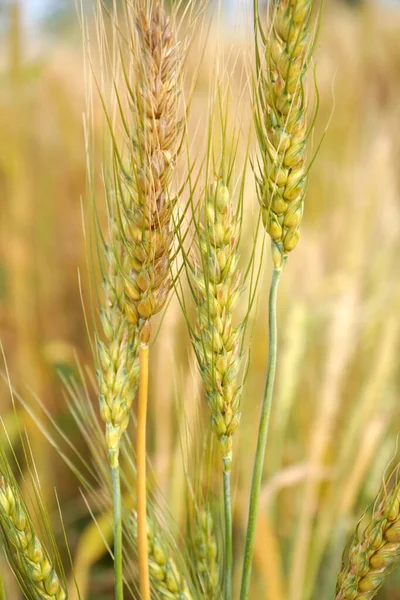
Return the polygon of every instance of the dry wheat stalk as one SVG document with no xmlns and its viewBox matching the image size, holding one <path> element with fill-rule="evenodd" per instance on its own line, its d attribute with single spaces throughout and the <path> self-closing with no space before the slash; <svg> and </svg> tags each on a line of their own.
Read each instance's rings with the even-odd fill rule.
<svg viewBox="0 0 400 600">
<path fill-rule="evenodd" d="M 400 485 L 396 484 L 391 492 L 387 492 L 386 487 L 381 491 L 379 503 L 373 513 L 369 524 L 360 537 L 357 532 L 348 552 L 348 559 L 347 564 L 343 564 L 341 572 L 338 578 L 335 600 L 372 600 L 395 565 L 400 556 Z"/>
<path fill-rule="evenodd" d="M 240 403 L 241 387 L 238 383 L 238 375 L 241 363 L 241 340 L 244 326 L 233 327 L 232 314 L 241 293 L 241 274 L 238 268 L 238 243 L 240 227 L 239 218 L 234 210 L 228 188 L 222 181 L 216 181 L 206 193 L 205 204 L 199 228 L 197 242 L 198 256 L 191 272 L 191 278 L 197 310 L 197 330 L 191 334 L 206 390 L 206 400 L 211 412 L 212 425 L 220 443 L 226 473 L 231 469 L 232 445 L 232 437 L 238 426 L 240 419 Z"/>
<path fill-rule="evenodd" d="M 9 561 L 23 589 L 28 595 L 27 597 L 37 600 L 63 600 L 67 599 L 67 594 L 52 564 L 46 551 L 36 535 L 25 506 L 20 496 L 20 491 L 3 477 L 0 480 L 0 526 L 3 545 Z"/>
<path fill-rule="evenodd" d="M 259 196 L 262 209 L 263 222 L 272 239 L 272 250 L 275 268 L 281 268 L 288 253 L 294 249 L 299 239 L 299 229 L 303 213 L 304 198 L 307 182 L 307 170 L 305 166 L 306 144 L 309 133 L 307 125 L 307 101 L 304 83 L 313 43 L 311 32 L 311 23 L 312 0 L 280 0 L 276 3 L 270 2 L 270 30 L 266 40 L 263 60 L 258 53 L 258 66 L 265 60 L 265 69 L 258 68 L 258 79 L 256 109 L 256 125 L 259 143 L 262 154 L 262 163 L 258 180 Z"/>
</svg>

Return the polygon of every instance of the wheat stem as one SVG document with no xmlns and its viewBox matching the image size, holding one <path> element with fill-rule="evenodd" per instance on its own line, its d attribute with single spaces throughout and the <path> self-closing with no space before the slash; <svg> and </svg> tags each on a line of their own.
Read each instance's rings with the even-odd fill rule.
<svg viewBox="0 0 400 600">
<path fill-rule="evenodd" d="M 225 570 L 224 577 L 225 581 L 224 596 L 224 600 L 231 600 L 232 596 L 232 567 L 233 563 L 232 544 L 232 518 L 231 495 L 231 474 L 230 469 L 227 473 L 224 469 L 223 477 L 224 491 L 224 509 L 225 531 Z"/>
<path fill-rule="evenodd" d="M 250 499 L 247 530 L 241 589 L 240 600 L 247 600 L 249 596 L 252 565 L 255 541 L 257 515 L 264 459 L 268 432 L 276 367 L 277 349 L 277 332 L 276 311 L 278 287 L 282 272 L 282 268 L 278 269 L 274 268 L 270 287 L 268 312 L 269 328 L 269 349 L 266 382 L 258 435 L 257 446 L 253 470 Z"/>
<path fill-rule="evenodd" d="M 137 417 L 137 439 L 136 443 L 137 465 L 137 497 L 138 543 L 139 579 L 141 598 L 143 600 L 150 600 L 150 586 L 149 582 L 147 520 L 146 497 L 146 429 L 147 411 L 149 350 L 147 345 L 143 344 L 139 348 L 140 372 L 140 376 Z"/>
<path fill-rule="evenodd" d="M 111 468 L 113 493 L 113 507 L 114 513 L 113 517 L 114 523 L 114 550 L 115 600 L 123 600 L 123 569 L 122 538 L 121 496 L 120 470 L 118 465 Z"/>
<path fill-rule="evenodd" d="M 6 596 L 5 591 L 3 579 L 0 574 L 0 600 L 6 600 Z"/>
</svg>

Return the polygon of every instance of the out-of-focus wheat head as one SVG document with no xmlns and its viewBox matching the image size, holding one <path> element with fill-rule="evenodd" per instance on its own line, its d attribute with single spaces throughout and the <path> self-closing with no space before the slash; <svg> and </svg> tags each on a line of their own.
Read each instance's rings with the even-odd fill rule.
<svg viewBox="0 0 400 600">
<path fill-rule="evenodd" d="M 171 286 L 170 274 L 173 233 L 171 217 L 176 199 L 170 196 L 170 186 L 183 121 L 179 121 L 178 114 L 181 78 L 181 61 L 179 47 L 174 37 L 173 26 L 161 2 L 131 3 L 126 2 L 127 35 L 123 32 L 114 16 L 112 22 L 114 57 L 111 75 L 115 86 L 114 115 L 106 114 L 111 129 L 113 172 L 108 192 L 108 240 L 106 244 L 106 265 L 103 269 L 104 281 L 104 303 L 101 318 L 106 343 L 98 341 L 100 397 L 101 415 L 106 424 L 107 441 L 112 467 L 117 465 L 120 440 L 129 422 L 130 411 L 137 387 L 139 371 L 137 354 L 138 344 L 148 345 L 151 333 L 150 318 L 165 306 Z M 115 131 L 116 114 L 122 131 Z M 116 84 L 122 78 L 122 89 Z"/>
<path fill-rule="evenodd" d="M 219 579 L 218 550 L 213 517 L 211 510 L 206 507 L 196 509 L 194 517 L 195 521 L 194 534 L 194 555 L 196 562 L 197 575 L 200 583 L 204 598 L 213 599 L 219 598 Z"/>
<path fill-rule="evenodd" d="M 341 572 L 338 578 L 335 600 L 371 600 L 375 596 L 394 567 L 400 556 L 400 485 L 397 481 L 391 491 L 387 490 L 386 484 L 383 485 L 378 498 L 378 502 L 372 514 L 370 522 L 359 537 L 357 530 L 348 552 L 348 563 L 343 565 Z"/>
<path fill-rule="evenodd" d="M 299 239 L 299 230 L 303 214 L 304 198 L 307 185 L 306 146 L 310 131 L 307 121 L 307 97 L 305 79 L 314 43 L 312 31 L 312 0 L 279 0 L 275 3 L 269 1 L 269 15 L 268 34 L 264 33 L 256 10 L 256 31 L 260 32 L 257 37 L 256 50 L 255 120 L 257 136 L 261 154 L 257 179 L 259 200 L 261 204 L 263 223 L 272 240 L 272 254 L 275 267 L 280 269 L 289 253 L 296 247 Z"/>
<path fill-rule="evenodd" d="M 152 589 L 160 598 L 167 600 L 194 600 L 184 575 L 180 569 L 180 564 L 174 560 L 172 549 L 170 547 L 165 534 L 154 515 L 150 514 L 147 519 L 147 532 L 149 548 L 149 572 L 151 581 Z M 137 536 L 137 520 L 135 514 L 133 519 L 131 519 L 129 535 L 135 543 Z"/>
<path fill-rule="evenodd" d="M 37 536 L 27 508 L 22 497 L 19 487 L 6 466 L 2 471 L 0 477 L 0 535 L 3 547 L 10 565 L 26 598 L 30 600 L 64 600 L 68 597 L 66 592 L 65 585 L 61 581 L 50 558 L 48 553 Z M 2 468 L 6 463 L 5 455 L 1 452 Z"/>
</svg>

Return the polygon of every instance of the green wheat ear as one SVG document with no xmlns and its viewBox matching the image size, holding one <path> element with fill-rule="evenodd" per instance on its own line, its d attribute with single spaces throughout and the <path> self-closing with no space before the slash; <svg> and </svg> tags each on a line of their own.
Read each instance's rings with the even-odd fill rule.
<svg viewBox="0 0 400 600">
<path fill-rule="evenodd" d="M 23 593 L 28 600 L 66 600 L 68 596 L 65 583 L 58 573 L 50 553 L 36 533 L 33 523 L 19 487 L 11 471 L 6 454 L 1 447 L 0 452 L 0 536 L 3 548 L 9 563 Z M 41 503 L 40 511 L 44 510 Z M 44 514 L 44 521 L 48 520 Z"/>
</svg>

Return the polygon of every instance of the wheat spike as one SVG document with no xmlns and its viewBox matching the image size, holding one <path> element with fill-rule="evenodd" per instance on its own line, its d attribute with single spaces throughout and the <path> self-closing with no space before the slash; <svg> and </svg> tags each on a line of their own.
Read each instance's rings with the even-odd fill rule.
<svg viewBox="0 0 400 600">
<path fill-rule="evenodd" d="M 137 334 L 135 328 L 126 318 L 124 310 L 125 300 L 123 282 L 120 275 L 119 264 L 124 258 L 124 248 L 121 242 L 119 229 L 116 223 L 111 221 L 109 245 L 106 252 L 107 270 L 103 285 L 105 300 L 103 309 L 101 313 L 101 321 L 106 343 L 98 339 L 98 351 L 100 366 L 98 370 L 100 413 L 102 418 L 106 425 L 106 440 L 111 466 L 117 466 L 119 453 L 120 439 L 128 425 L 131 407 L 137 390 L 139 371 L 139 363 L 137 357 Z"/>
<path fill-rule="evenodd" d="M 178 48 L 174 38 L 172 27 L 161 2 L 156 2 L 148 15 L 145 10 L 138 9 L 136 17 L 137 43 L 133 58 L 136 75 L 134 100 L 131 104 L 134 124 L 133 139 L 129 146 L 129 162 L 132 167 L 131 177 L 121 174 L 124 191 L 124 201 L 120 203 L 123 214 L 122 226 L 126 249 L 126 254 L 122 272 L 126 299 L 126 316 L 130 323 L 139 329 L 141 343 L 148 344 L 150 337 L 150 318 L 164 308 L 171 286 L 170 276 L 171 250 L 174 232 L 170 223 L 175 200 L 170 197 L 169 188 L 177 154 L 180 125 L 178 121 L 178 110 L 180 75 L 180 66 Z"/>
<path fill-rule="evenodd" d="M 106 434 L 111 466 L 117 466 L 120 440 L 129 423 L 130 411 L 137 389 L 139 375 L 138 344 L 148 345 L 150 338 L 150 318 L 164 307 L 171 287 L 170 274 L 170 251 L 173 238 L 171 219 L 174 202 L 168 194 L 177 148 L 177 143 L 180 126 L 177 122 L 177 107 L 179 95 L 179 59 L 170 21 L 161 3 L 157 2 L 149 11 L 137 4 L 129 7 L 135 25 L 129 50 L 134 81 L 125 81 L 132 128 L 129 138 L 125 141 L 128 154 L 126 165 L 121 162 L 121 152 L 114 143 L 114 178 L 109 200 L 109 235 L 104 282 L 104 299 L 101 321 L 106 344 L 98 340 L 100 403 L 101 416 L 106 424 Z M 121 68 L 127 78 L 126 68 L 123 62 Z M 119 31 L 115 30 L 114 35 L 119 36 Z"/>
<path fill-rule="evenodd" d="M 219 572 L 217 550 L 217 544 L 215 535 L 213 518 L 210 510 L 206 508 L 196 510 L 195 517 L 195 532 L 194 547 L 196 563 L 196 572 L 205 598 L 210 599 L 215 598 L 219 598 Z"/>
<path fill-rule="evenodd" d="M 152 516 L 147 516 L 147 525 L 149 572 L 152 585 L 152 589 L 162 600 L 194 600 L 184 577 L 181 573 L 174 559 L 157 522 Z M 137 518 L 131 520 L 132 525 L 131 532 L 135 540 L 137 539 Z"/>
<path fill-rule="evenodd" d="M 65 600 L 68 596 L 45 550 L 35 532 L 19 492 L 17 488 L 2 477 L 0 481 L 0 524 L 2 541 L 9 561 L 27 597 L 37 600 Z"/>
<path fill-rule="evenodd" d="M 391 572 L 400 556 L 400 485 L 396 484 L 389 494 L 384 486 L 380 496 L 381 500 L 373 513 L 369 524 L 359 537 L 357 531 L 355 537 L 349 549 L 347 564 L 343 564 L 342 569 L 338 577 L 335 600 L 371 600 L 375 596 L 387 577 Z"/>
<path fill-rule="evenodd" d="M 206 197 L 202 220 L 199 225 L 199 233 L 197 241 L 198 258 L 193 268 L 191 277 L 197 310 L 197 330 L 191 334 L 206 390 L 206 400 L 211 412 L 212 426 L 220 442 L 224 464 L 224 468 L 227 472 L 231 469 L 232 436 L 238 427 L 241 415 L 239 410 L 241 390 L 237 380 L 241 362 L 241 339 L 244 328 L 240 325 L 234 328 L 232 314 L 241 293 L 241 274 L 238 268 L 238 240 L 240 224 L 233 208 L 228 187 L 221 181 L 216 181 L 206 193 Z"/>
<path fill-rule="evenodd" d="M 300 226 L 303 214 L 304 197 L 307 184 L 307 169 L 305 165 L 307 139 L 309 134 L 307 123 L 307 102 L 305 80 L 313 42 L 311 38 L 311 22 L 312 0 L 279 0 L 275 3 L 269 2 L 271 24 L 264 48 L 264 58 L 258 53 L 258 65 L 265 64 L 265 71 L 259 68 L 256 107 L 256 125 L 259 143 L 262 154 L 260 174 L 258 181 L 258 190 L 262 211 L 263 222 L 272 240 L 272 251 L 275 268 L 281 268 L 289 252 L 293 250 L 298 243 Z"/>
</svg>

